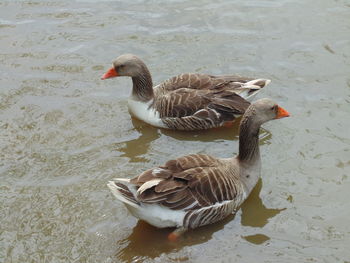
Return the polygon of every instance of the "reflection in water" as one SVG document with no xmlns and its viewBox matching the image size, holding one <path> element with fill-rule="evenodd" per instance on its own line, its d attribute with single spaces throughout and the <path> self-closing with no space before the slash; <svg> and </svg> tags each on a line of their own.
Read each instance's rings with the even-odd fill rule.
<svg viewBox="0 0 350 263">
<path fill-rule="evenodd" d="M 203 243 L 211 239 L 214 233 L 224 228 L 225 224 L 233 219 L 235 215 L 231 215 L 220 222 L 188 231 L 176 242 L 171 242 L 167 240 L 168 234 L 172 232 L 175 228 L 169 228 L 161 229 L 154 227 L 143 221 L 139 220 L 129 237 L 118 242 L 118 247 L 127 246 L 117 253 L 116 257 L 123 262 L 133 262 L 144 259 L 156 257 L 163 253 L 169 253 L 177 251 L 186 246 L 190 246 Z"/>
<path fill-rule="evenodd" d="M 262 234 L 254 234 L 256 235 L 242 236 L 242 237 L 249 242 L 254 244 L 259 245 L 271 239 L 267 236 Z"/>
<path fill-rule="evenodd" d="M 259 227 L 263 227 L 268 223 L 268 219 L 273 217 L 278 214 L 287 208 L 280 209 L 276 209 L 266 208 L 263 203 L 259 196 L 262 186 L 262 179 L 260 178 L 257 184 L 245 202 L 242 204 L 241 209 L 242 209 L 241 224 L 244 226 Z"/>
<path fill-rule="evenodd" d="M 139 120 L 132 118 L 132 122 L 135 130 L 139 132 L 140 136 L 136 139 L 130 140 L 122 143 L 122 147 L 118 148 L 119 152 L 120 151 L 125 153 L 120 156 L 130 158 L 130 162 L 147 162 L 148 160 L 141 156 L 146 154 L 149 148 L 150 143 L 160 137 L 159 131 L 158 129 L 147 124 Z"/>
<path fill-rule="evenodd" d="M 236 216 L 231 215 L 230 216 L 217 223 L 198 228 L 187 232 L 176 242 L 169 242 L 167 239 L 168 234 L 174 230 L 173 228 L 160 229 L 152 226 L 143 221 L 139 220 L 129 237 L 118 242 L 118 247 L 125 247 L 118 252 L 116 256 L 120 261 L 129 262 L 150 258 L 154 258 L 163 253 L 169 253 L 177 251 L 186 246 L 190 246 L 206 242 L 211 239 L 214 233 L 224 228 L 225 224 L 229 222 Z M 241 222 L 243 226 L 262 227 L 267 223 L 269 218 L 272 218 L 284 209 L 269 209 L 264 206 L 259 196 L 262 186 L 262 180 L 260 179 L 257 185 L 254 189 L 249 197 L 244 203 L 241 208 L 242 209 Z M 261 234 L 255 234 L 255 235 L 242 237 L 253 244 L 261 244 L 270 239 L 270 238 Z"/>
<path fill-rule="evenodd" d="M 224 127 L 207 130 L 193 131 L 178 131 L 163 129 L 162 128 L 161 133 L 165 135 L 181 141 L 195 141 L 208 142 L 228 140 L 230 141 L 239 139 L 239 127 L 240 119 L 233 123 L 233 126 L 229 128 Z M 270 132 L 262 127 L 261 126 L 260 133 L 260 142 L 262 145 L 266 143 L 270 140 L 272 136 Z"/>
<path fill-rule="evenodd" d="M 178 140 L 183 141 L 196 141 L 207 142 L 219 140 L 238 140 L 239 132 L 239 127 L 240 119 L 238 119 L 238 120 L 234 122 L 233 126 L 229 128 L 224 127 L 209 129 L 210 130 L 188 131 L 178 131 L 163 129 L 161 130 L 162 134 L 166 135 Z"/>
</svg>

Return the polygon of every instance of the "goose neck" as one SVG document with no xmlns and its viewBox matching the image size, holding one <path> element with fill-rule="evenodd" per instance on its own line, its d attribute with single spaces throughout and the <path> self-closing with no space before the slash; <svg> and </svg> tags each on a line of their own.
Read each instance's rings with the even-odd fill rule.
<svg viewBox="0 0 350 263">
<path fill-rule="evenodd" d="M 252 163 L 260 159 L 259 142 L 259 138 L 260 124 L 254 122 L 253 116 L 249 115 L 244 115 L 240 125 L 239 146 L 239 150 L 238 159 L 243 162 Z"/>
<path fill-rule="evenodd" d="M 146 102 L 150 100 L 154 97 L 153 87 L 152 78 L 150 73 L 146 66 L 142 67 L 141 68 L 141 72 L 137 75 L 132 77 L 133 86 L 132 95 L 135 98 L 143 102 Z"/>
</svg>

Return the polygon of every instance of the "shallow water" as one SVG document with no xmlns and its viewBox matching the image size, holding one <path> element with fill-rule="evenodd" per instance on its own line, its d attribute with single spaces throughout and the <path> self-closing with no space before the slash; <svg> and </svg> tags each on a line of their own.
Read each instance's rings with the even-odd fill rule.
<svg viewBox="0 0 350 263">
<path fill-rule="evenodd" d="M 228 1 L 137 1 L 0 1 L 0 80 L 1 203 L 0 262 L 350 262 L 350 228 L 349 224 L 350 158 L 350 4 L 346 1 L 306 1 L 298 0 Z M 131 87 L 130 79 L 125 78 L 103 81 L 99 79 L 114 58 L 123 53 L 136 53 L 148 64 L 156 83 L 181 72 L 198 72 L 216 74 L 239 73 L 243 75 L 270 78 L 273 82 L 257 96 L 273 98 L 292 114 L 291 118 L 266 123 L 261 133 L 261 148 L 263 164 L 262 179 L 237 214 L 221 222 L 192 231 L 176 244 L 166 242 L 166 237 L 170 230 L 159 230 L 135 219 L 109 192 L 105 182 L 114 177 L 130 177 L 172 158 L 190 153 L 206 153 L 221 157 L 227 157 L 237 153 L 238 123 L 233 128 L 202 132 L 178 132 L 155 129 L 129 116 L 126 103 Z"/>
</svg>

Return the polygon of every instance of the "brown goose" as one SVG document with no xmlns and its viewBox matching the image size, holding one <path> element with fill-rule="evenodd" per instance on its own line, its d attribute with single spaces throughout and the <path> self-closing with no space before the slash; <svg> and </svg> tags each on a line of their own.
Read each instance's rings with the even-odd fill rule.
<svg viewBox="0 0 350 263">
<path fill-rule="evenodd" d="M 101 78 L 105 79 L 122 76 L 128 76 L 132 78 L 133 85 L 132 94 L 128 101 L 129 110 L 132 115 L 145 122 L 156 127 L 180 130 L 200 130 L 229 125 L 238 116 L 242 115 L 251 103 L 247 102 L 271 81 L 267 79 L 254 79 L 236 76 L 214 76 L 202 74 L 187 73 L 176 76 L 165 81 L 153 88 L 152 77 L 146 65 L 137 56 L 130 54 L 125 54 L 118 57 L 113 63 L 113 67 L 108 70 Z"/>
<path fill-rule="evenodd" d="M 134 216 L 160 228 L 167 227 L 177 227 L 175 231 L 169 235 L 169 239 L 173 239 L 186 230 L 213 223 L 224 218 L 235 211 L 248 196 L 256 184 L 260 176 L 261 165 L 259 147 L 259 130 L 261 125 L 270 120 L 289 116 L 288 112 L 269 99 L 261 99 L 251 104 L 245 113 L 240 123 L 239 154 L 235 157 L 223 159 L 218 159 L 207 155 L 195 154 L 185 156 L 167 162 L 162 166 L 145 171 L 140 175 L 132 179 L 117 178 L 109 182 L 108 186 L 117 199 L 124 203 L 127 208 Z"/>
</svg>

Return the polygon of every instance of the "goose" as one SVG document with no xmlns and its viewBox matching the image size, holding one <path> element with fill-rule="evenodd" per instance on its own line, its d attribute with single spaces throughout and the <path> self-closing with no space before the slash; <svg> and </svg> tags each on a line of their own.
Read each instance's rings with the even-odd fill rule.
<svg viewBox="0 0 350 263">
<path fill-rule="evenodd" d="M 173 227 L 177 228 L 167 237 L 171 240 L 175 240 L 187 230 L 216 222 L 235 212 L 243 202 L 247 198 L 258 181 L 261 169 L 261 161 L 259 147 L 259 131 L 262 124 L 270 120 L 289 116 L 288 112 L 271 100 L 266 98 L 258 100 L 250 105 L 244 114 L 240 123 L 239 146 L 239 153 L 235 157 L 220 159 L 205 154 L 191 154 L 167 161 L 164 165 L 150 169 L 131 179 L 117 178 L 108 182 L 108 186 L 114 196 L 125 205 L 132 215 L 158 228 Z"/>
<path fill-rule="evenodd" d="M 260 90 L 271 82 L 269 79 L 255 79 L 231 75 L 224 76 L 215 76 L 203 74 L 191 73 L 180 74 L 161 83 L 153 88 L 152 78 L 150 72 L 144 62 L 139 58 L 132 54 L 126 54 L 119 56 L 113 63 L 113 65 L 100 79 L 106 79 L 123 76 L 128 76 L 132 78 L 133 86 L 131 95 L 128 101 L 129 112 L 137 118 L 155 127 L 178 130 L 201 130 L 225 126 L 231 126 L 235 118 L 242 115 L 249 106 L 251 100 Z"/>
</svg>

